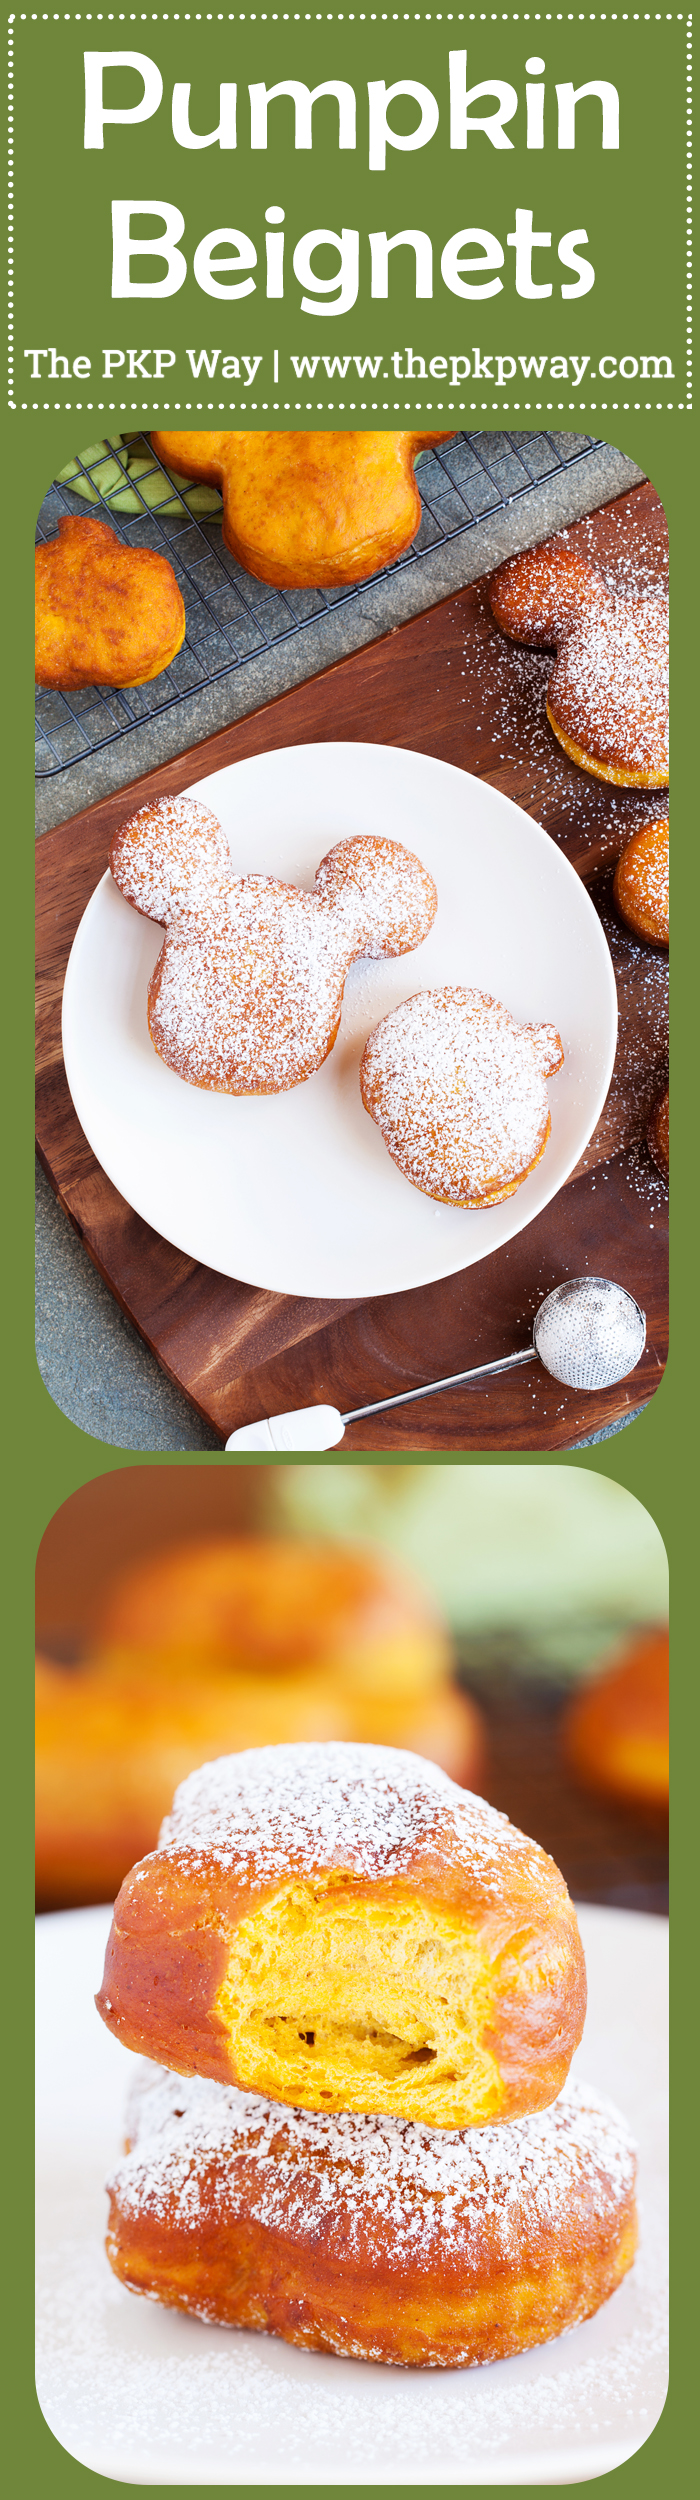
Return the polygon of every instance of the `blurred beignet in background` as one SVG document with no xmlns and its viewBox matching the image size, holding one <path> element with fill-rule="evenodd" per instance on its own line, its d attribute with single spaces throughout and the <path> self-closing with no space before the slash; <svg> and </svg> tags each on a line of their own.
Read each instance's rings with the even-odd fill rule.
<svg viewBox="0 0 700 2500">
<path fill-rule="evenodd" d="M 433 1602 L 413 1575 L 391 1557 L 339 1543 L 219 1535 L 165 1548 L 116 1577 L 107 1592 L 100 1620 L 101 1648 L 115 1659 L 126 1649 L 168 1675 L 204 1665 L 216 1672 L 287 1677 L 312 1670 L 362 1692 L 404 1695 L 422 1691 L 450 1667 L 450 1639 Z"/>
<path fill-rule="evenodd" d="M 68 516 L 59 522 L 58 535 L 36 549 L 36 613 L 35 678 L 41 687 L 70 690 L 101 684 L 111 687 L 140 685 L 160 675 L 175 657 L 184 640 L 186 625 L 184 602 L 171 565 L 155 549 L 125 546 L 107 525 L 95 519 Z"/>
<path fill-rule="evenodd" d="M 294 2344 L 401 2366 L 452 2367 L 488 2362 L 547 2341 L 589 2316 L 608 2298 L 633 2261 L 636 2239 L 634 2146 L 619 2114 L 586 2085 L 571 2083 L 547 2112 L 503 2127 L 442 2133 L 392 2118 L 310 2115 L 198 2079 L 187 2080 L 145 2068 L 131 2096 L 128 2115 L 129 2150 L 109 2183 L 110 2207 L 107 2252 L 115 2273 L 131 2290 L 222 2324 L 273 2333 Z"/>
<path fill-rule="evenodd" d="M 191 1770 L 219 1755 L 278 1742 L 337 1738 L 399 1745 L 435 1760 L 465 1785 L 480 1783 L 484 1752 L 480 1712 L 452 1680 L 450 1642 L 431 1601 L 403 1567 L 381 1556 L 339 1545 L 220 1536 L 166 1549 L 122 1574 L 107 1592 L 90 1657 L 70 1670 L 41 1659 L 37 1669 L 37 1894 L 42 1907 L 112 1899 L 133 1863 L 153 1849 L 175 1789 Z"/>
<path fill-rule="evenodd" d="M 208 1765 L 185 1782 L 163 1827 L 159 1850 L 132 1871 L 118 1897 L 97 2007 L 122 2043 L 184 2073 L 201 2073 L 307 2109 L 385 2112 L 447 2128 L 508 2120 L 547 2106 L 563 2086 L 585 2013 L 585 1969 L 576 1918 L 561 1874 L 544 1852 L 481 1800 L 460 1790 L 437 1768 L 404 1751 L 329 1743 L 268 1748 Z"/>
<path fill-rule="evenodd" d="M 620 1656 L 570 1701 L 563 1723 L 564 1750 L 571 1769 L 586 1785 L 629 1806 L 657 1814 L 669 1811 L 669 1632 L 660 1630 L 636 1637 Z"/>
</svg>

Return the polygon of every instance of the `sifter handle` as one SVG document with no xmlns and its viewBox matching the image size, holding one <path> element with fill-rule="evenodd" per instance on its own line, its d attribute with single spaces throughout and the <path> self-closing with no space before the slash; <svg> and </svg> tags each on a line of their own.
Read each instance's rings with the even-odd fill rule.
<svg viewBox="0 0 700 2500">
<path fill-rule="evenodd" d="M 225 1445 L 226 1451 L 255 1451 L 262 1452 L 326 1450 L 340 1442 L 344 1436 L 345 1424 L 338 1410 L 328 1405 L 318 1405 L 271 1417 L 238 1429 L 230 1436 Z"/>
</svg>

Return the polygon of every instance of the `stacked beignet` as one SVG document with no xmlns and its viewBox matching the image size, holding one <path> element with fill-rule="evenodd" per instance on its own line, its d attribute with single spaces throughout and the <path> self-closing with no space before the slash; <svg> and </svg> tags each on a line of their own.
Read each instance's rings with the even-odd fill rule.
<svg viewBox="0 0 700 2500">
<path fill-rule="evenodd" d="M 128 2116 L 129 2150 L 110 2182 L 108 2253 L 115 2272 L 129 2288 L 212 2321 L 271 2332 L 294 2344 L 396 2365 L 441 2368 L 493 2361 L 555 2337 L 588 2316 L 610 2296 L 633 2260 L 636 2237 L 633 2145 L 617 2113 L 588 2088 L 572 2084 L 546 2112 L 505 2126 L 442 2132 L 388 2117 L 314 2116 L 199 2079 L 186 2081 L 153 2067 L 132 2098 Z"/>
<path fill-rule="evenodd" d="M 277 2332 L 287 2340 L 368 2358 L 439 2367 L 491 2359 L 547 2339 L 598 2308 L 631 2264 L 635 2245 L 633 2152 L 621 2120 L 566 2077 L 585 2017 L 585 1967 L 575 1916 L 563 1879 L 549 1857 L 482 1800 L 459 1790 L 439 1768 L 389 1748 L 333 1744 L 272 1747 L 209 1765 L 180 1788 L 156 1853 L 133 1870 L 118 1898 L 97 2007 L 115 2035 L 171 2072 L 149 2074 L 129 2129 L 129 2154 L 111 2184 L 109 2259 L 129 2286 L 208 2318 Z"/>
</svg>

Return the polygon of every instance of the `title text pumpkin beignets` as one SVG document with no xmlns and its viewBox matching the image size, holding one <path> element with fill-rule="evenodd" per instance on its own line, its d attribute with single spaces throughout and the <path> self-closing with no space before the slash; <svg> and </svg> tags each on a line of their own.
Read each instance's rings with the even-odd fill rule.
<svg viewBox="0 0 700 2500">
<path fill-rule="evenodd" d="M 482 1800 L 458 1789 L 436 1766 L 390 1748 L 333 1743 L 266 1748 L 206 1766 L 179 1789 L 157 1852 L 134 1869 L 117 1901 L 97 2008 L 123 2043 L 183 2073 L 198 2073 L 310 2109 L 392 2113 L 437 2127 L 488 2124 L 547 2107 L 561 2088 L 583 2028 L 586 1974 L 575 1915 L 562 1876 L 543 1851 Z"/>
</svg>

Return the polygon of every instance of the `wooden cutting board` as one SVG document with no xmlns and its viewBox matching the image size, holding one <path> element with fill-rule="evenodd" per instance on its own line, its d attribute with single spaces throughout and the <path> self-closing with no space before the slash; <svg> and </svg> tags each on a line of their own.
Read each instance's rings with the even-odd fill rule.
<svg viewBox="0 0 700 2500">
<path fill-rule="evenodd" d="M 636 825 L 661 810 L 658 795 L 616 790 L 571 765 L 548 728 L 543 698 L 551 659 L 508 642 L 495 625 L 479 582 L 43 836 L 37 851 L 37 1146 L 47 1176 L 94 1263 L 165 1370 L 222 1438 L 251 1418 L 322 1399 L 346 1409 L 523 1346 L 543 1294 L 568 1274 L 607 1274 L 631 1289 L 648 1314 L 647 1349 L 630 1381 L 590 1397 L 561 1388 L 535 1363 L 480 1388 L 449 1392 L 349 1429 L 343 1447 L 353 1451 L 565 1448 L 645 1402 L 658 1384 L 667 1351 L 667 1221 L 665 1195 L 641 1144 L 650 1107 L 667 1082 L 667 964 L 660 951 L 637 945 L 617 920 L 610 896 L 613 864 Z M 65 970 L 75 929 L 105 867 L 113 831 L 135 808 L 242 758 L 285 745 L 352 738 L 418 749 L 486 778 L 544 825 L 586 882 L 603 920 L 616 968 L 621 1033 L 613 1081 L 599 1127 L 570 1183 L 519 1237 L 475 1267 L 422 1289 L 361 1303 L 287 1297 L 236 1283 L 185 1258 L 134 1214 L 97 1164 L 75 1115 L 63 1068 L 60 1021 Z M 657 583 L 667 567 L 664 509 L 646 482 L 575 526 L 570 534 L 622 587 Z"/>
</svg>

